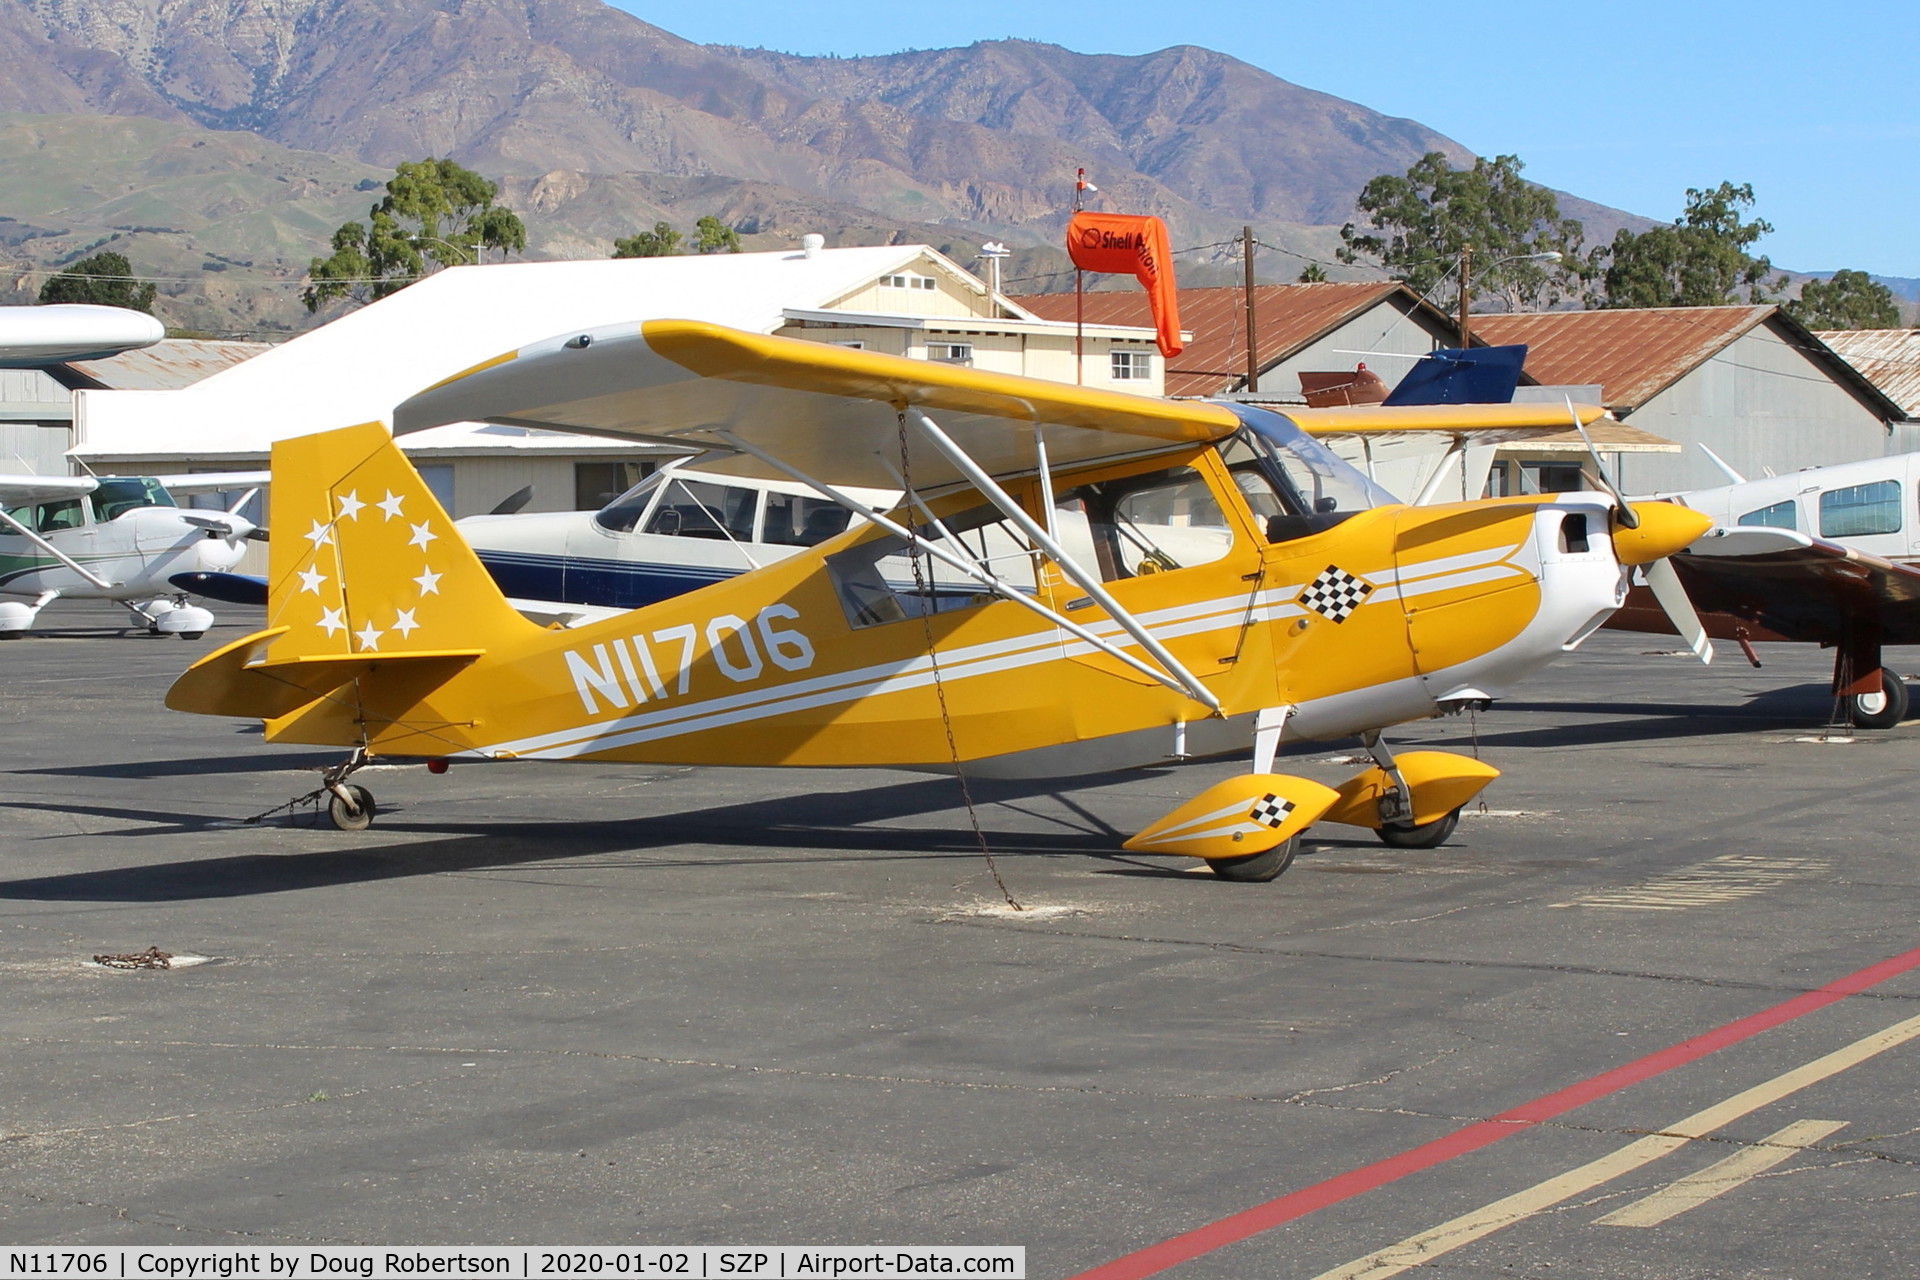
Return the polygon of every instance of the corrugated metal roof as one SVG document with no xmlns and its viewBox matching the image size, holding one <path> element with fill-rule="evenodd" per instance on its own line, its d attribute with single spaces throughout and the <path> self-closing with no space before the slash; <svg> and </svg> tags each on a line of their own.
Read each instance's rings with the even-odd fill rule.
<svg viewBox="0 0 1920 1280">
<path fill-rule="evenodd" d="M 1357 314 L 1396 294 L 1405 294 L 1409 304 L 1418 304 L 1415 294 L 1396 282 L 1332 282 L 1324 283 L 1256 286 L 1255 295 L 1258 364 L 1263 371 Z M 1166 368 L 1166 396 L 1209 396 L 1239 386 L 1245 370 L 1245 293 L 1237 286 L 1179 289 L 1180 323 L 1193 334 L 1193 342 Z M 1152 320 L 1145 292 L 1132 288 L 1083 294 L 1087 324 L 1152 326 Z M 1077 303 L 1072 292 L 1017 297 L 1011 300 L 1046 319 L 1073 322 Z"/>
<path fill-rule="evenodd" d="M 1920 419 L 1920 329 L 1883 329 L 1879 330 L 1819 331 L 1815 334 L 1898 405 L 1909 419 Z"/>
<path fill-rule="evenodd" d="M 1599 384 L 1607 406 L 1619 412 L 1631 412 L 1775 313 L 1772 306 L 1630 309 L 1475 315 L 1471 326 L 1476 338 L 1494 344 L 1526 344 L 1528 376 L 1545 385 Z"/>
<path fill-rule="evenodd" d="M 67 363 L 67 367 L 100 387 L 117 390 L 179 390 L 272 348 L 273 343 L 167 338 L 153 346 L 97 360 Z"/>
</svg>

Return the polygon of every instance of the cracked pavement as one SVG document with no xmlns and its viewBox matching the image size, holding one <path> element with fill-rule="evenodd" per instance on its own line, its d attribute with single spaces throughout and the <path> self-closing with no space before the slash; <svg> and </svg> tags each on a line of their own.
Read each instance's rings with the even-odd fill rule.
<svg viewBox="0 0 1920 1280">
<path fill-rule="evenodd" d="M 1061 1278 L 1412 1147 L 1920 945 L 1912 823 L 1920 725 L 1842 745 L 1804 742 L 1828 713 L 1821 654 L 1773 645 L 1764 671 L 1646 656 L 1648 638 L 1606 634 L 1490 713 L 1403 728 L 1393 742 L 1480 751 L 1506 773 L 1444 849 L 1395 852 L 1343 827 L 1313 833 L 1292 870 L 1271 885 L 1228 884 L 1176 861 L 1121 854 L 1117 841 L 1236 766 L 1213 762 L 1059 785 L 972 784 L 986 838 L 1027 918 L 1003 909 L 951 780 L 910 774 L 500 765 L 368 772 L 382 812 L 371 832 L 237 821 L 306 791 L 329 753 L 266 745 L 249 726 L 166 713 L 159 697 L 188 659 L 245 631 L 231 616 L 198 645 L 88 630 L 103 615 L 55 606 L 57 633 L 7 645 L 0 715 L 11 750 L 0 772 L 0 1241 L 11 1244 L 1005 1243 L 1027 1245 L 1030 1275 Z M 1418 1267 L 1437 1275 L 1905 1277 L 1920 1243 L 1919 1047 L 1909 1043 L 1850 1069 L 1594 1191 Z M 1311 1277 L 1582 1163 L 1866 1034 L 1920 1014 L 1920 978 L 1912 973 L 1481 1150 L 1180 1265 L 1175 1277 Z M 1654 1229 L 1595 1226 L 1594 1218 L 1806 1116 L 1847 1123 L 1832 1137 Z M 1665 910 L 1600 909 L 1585 899 L 1698 878 L 1723 855 L 1830 863 L 1827 872 Z M 154 946 L 211 962 L 169 971 L 101 971 L 84 960 Z M 1335 782 L 1346 743 L 1294 749 L 1279 767 Z"/>
</svg>

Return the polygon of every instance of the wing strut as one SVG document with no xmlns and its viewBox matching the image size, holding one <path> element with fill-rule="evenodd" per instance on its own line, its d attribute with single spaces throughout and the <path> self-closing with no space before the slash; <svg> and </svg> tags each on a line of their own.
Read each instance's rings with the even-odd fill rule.
<svg viewBox="0 0 1920 1280">
<path fill-rule="evenodd" d="M 1455 436 L 1449 448 L 1439 461 L 1418 495 L 1414 498 L 1412 506 L 1426 506 L 1437 497 L 1442 482 L 1449 477 L 1451 464 L 1458 458 L 1465 467 L 1466 439 L 1462 436 Z"/>
<path fill-rule="evenodd" d="M 110 591 L 117 585 L 102 579 L 5 511 L 0 509 L 0 520 L 27 539 L 34 545 L 99 589 Z"/>
<path fill-rule="evenodd" d="M 1019 529 L 1045 553 L 1163 668 L 1177 683 L 1176 687 L 1217 714 L 1222 710 L 1218 698 L 1182 665 L 1138 620 L 1109 594 L 1096 576 L 1089 573 L 923 412 L 910 408 L 905 414 L 936 448 Z"/>
<path fill-rule="evenodd" d="M 1192 691 L 1172 675 L 1149 664 L 1081 624 L 1008 585 L 981 562 L 955 554 L 948 548 L 929 540 L 826 483 L 811 476 L 753 444 L 723 429 L 714 432 L 733 446 L 815 490 L 823 496 L 960 573 L 1000 597 L 1023 606 L 1092 647 L 1180 694 L 1192 697 Z M 1202 703 L 1218 710 L 1217 700 L 1201 686 Z M 941 531 L 945 527 L 929 516 L 931 526 Z M 917 507 L 920 503 L 917 495 L 910 495 Z M 948 539 L 965 549 L 958 538 Z"/>
</svg>

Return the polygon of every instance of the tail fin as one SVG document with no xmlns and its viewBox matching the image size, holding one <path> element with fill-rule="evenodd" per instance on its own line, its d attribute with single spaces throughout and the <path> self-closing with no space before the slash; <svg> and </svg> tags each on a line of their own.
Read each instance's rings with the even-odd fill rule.
<svg viewBox="0 0 1920 1280">
<path fill-rule="evenodd" d="M 366 424 L 279 442 L 273 448 L 268 626 L 288 629 L 274 645 L 268 661 L 353 655 L 443 652 L 456 640 L 463 648 L 485 648 L 533 626 L 514 612 L 414 467 L 379 424 Z"/>
<path fill-rule="evenodd" d="M 410 714 L 444 682 L 489 651 L 535 637 L 540 629 L 513 610 L 410 462 L 377 423 L 281 441 L 274 448 L 266 629 L 202 658 L 174 683 L 166 704 L 177 710 L 265 719 L 270 737 L 363 744 L 371 737 L 395 738 Z"/>
</svg>

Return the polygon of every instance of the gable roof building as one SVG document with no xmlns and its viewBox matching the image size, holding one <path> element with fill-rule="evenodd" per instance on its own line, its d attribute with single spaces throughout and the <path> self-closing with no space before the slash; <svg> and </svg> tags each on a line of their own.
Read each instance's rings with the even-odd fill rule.
<svg viewBox="0 0 1920 1280">
<path fill-rule="evenodd" d="M 1913 447 L 1901 407 L 1779 307 L 1765 305 L 1476 315 L 1475 336 L 1496 344 L 1520 343 L 1528 346 L 1527 371 L 1538 382 L 1556 385 L 1598 385 L 1603 403 L 1623 422 L 1689 447 L 1677 455 L 1639 454 L 1621 460 L 1624 487 L 1637 492 L 1678 490 L 1724 484 L 1725 477 L 1696 445 L 1704 444 L 1733 467 L 1750 476 L 1875 457 Z"/>
<path fill-rule="evenodd" d="M 1868 379 L 1902 410 L 1908 421 L 1920 421 L 1920 329 L 1882 329 L 1868 330 L 1816 331 L 1816 336 Z"/>
</svg>

